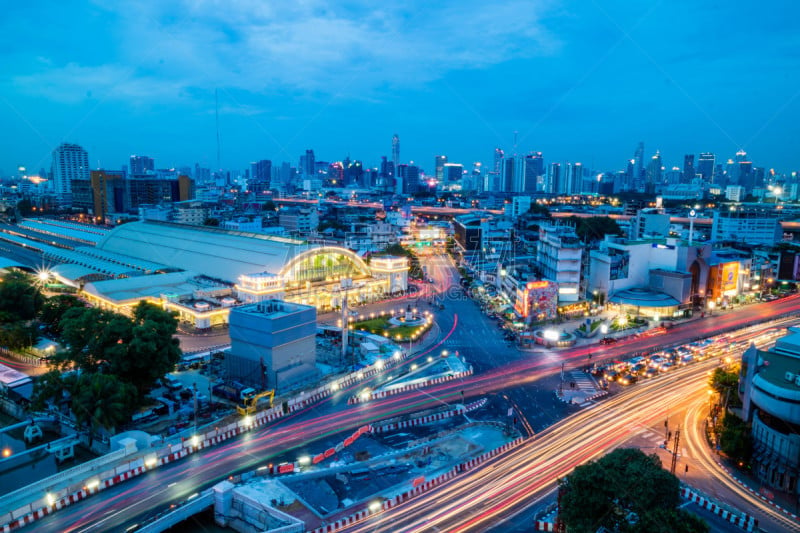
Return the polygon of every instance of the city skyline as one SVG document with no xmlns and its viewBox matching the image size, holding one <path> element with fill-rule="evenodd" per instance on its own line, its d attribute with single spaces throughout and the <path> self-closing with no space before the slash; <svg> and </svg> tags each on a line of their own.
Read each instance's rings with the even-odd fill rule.
<svg viewBox="0 0 800 533">
<path fill-rule="evenodd" d="M 449 4 L 415 9 L 383 6 L 377 11 L 368 3 L 329 7 L 311 2 L 299 7 L 274 8 L 247 2 L 222 9 L 199 3 L 120 7 L 102 2 L 45 9 L 14 5 L 2 24 L 7 58 L 0 116 L 5 124 L 0 169 L 6 176 L 22 163 L 33 173 L 49 168 L 52 150 L 62 142 L 78 143 L 88 151 L 90 168 L 120 168 L 131 154 L 148 154 L 160 168 L 195 164 L 217 168 L 215 92 L 219 100 L 220 167 L 239 170 L 260 159 L 296 163 L 309 147 L 321 160 L 336 161 L 348 155 L 375 167 L 383 155 L 392 158 L 392 135 L 402 139 L 401 164 L 413 161 L 431 175 L 436 153 L 469 167 L 473 161 L 489 162 L 495 147 L 522 154 L 541 150 L 547 162 L 579 161 L 596 170 L 621 170 L 643 140 L 647 159 L 659 149 L 667 167 L 682 166 L 683 155 L 714 152 L 719 164 L 744 148 L 756 163 L 788 174 L 800 166 L 789 145 L 800 114 L 796 89 L 798 75 L 790 4 L 776 10 L 737 5 L 608 3 L 584 6 L 547 2 L 507 2 L 500 6 Z"/>
</svg>

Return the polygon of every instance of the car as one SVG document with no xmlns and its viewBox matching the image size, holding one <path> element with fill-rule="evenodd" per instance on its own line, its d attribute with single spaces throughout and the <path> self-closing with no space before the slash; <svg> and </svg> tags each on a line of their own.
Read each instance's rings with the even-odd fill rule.
<svg viewBox="0 0 800 533">
<path fill-rule="evenodd" d="M 659 372 L 656 368 L 652 367 L 650 367 L 644 372 L 643 376 L 646 378 L 651 378 L 656 376 Z"/>
<path fill-rule="evenodd" d="M 681 365 L 685 365 L 690 363 L 694 361 L 694 356 L 690 354 L 681 357 L 680 362 Z"/>
<path fill-rule="evenodd" d="M 666 372 L 673 368 L 674 367 L 673 363 L 669 362 L 665 362 L 658 369 L 662 372 Z"/>
<path fill-rule="evenodd" d="M 604 337 L 599 341 L 601 345 L 602 344 L 606 345 L 613 344 L 617 342 L 617 339 L 612 337 Z"/>
<path fill-rule="evenodd" d="M 619 376 L 618 372 L 614 370 L 607 370 L 604 374 L 604 379 L 609 382 L 612 382 L 617 380 Z"/>
<path fill-rule="evenodd" d="M 619 380 L 619 384 L 620 383 L 623 385 L 627 385 L 634 384 L 637 382 L 637 378 L 635 375 L 631 374 L 625 374 L 627 375 L 623 375 Z"/>
<path fill-rule="evenodd" d="M 635 365 L 631 368 L 631 374 L 638 375 L 642 374 L 646 371 L 648 367 L 644 363 L 640 363 Z"/>
</svg>

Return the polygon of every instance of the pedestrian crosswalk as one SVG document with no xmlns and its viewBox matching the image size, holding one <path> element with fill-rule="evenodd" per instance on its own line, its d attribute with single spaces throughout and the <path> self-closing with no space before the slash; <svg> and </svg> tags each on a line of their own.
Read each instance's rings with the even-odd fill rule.
<svg viewBox="0 0 800 533">
<path fill-rule="evenodd" d="M 599 390 L 596 382 L 590 374 L 584 372 L 572 371 L 565 377 L 569 388 L 591 393 Z"/>
</svg>

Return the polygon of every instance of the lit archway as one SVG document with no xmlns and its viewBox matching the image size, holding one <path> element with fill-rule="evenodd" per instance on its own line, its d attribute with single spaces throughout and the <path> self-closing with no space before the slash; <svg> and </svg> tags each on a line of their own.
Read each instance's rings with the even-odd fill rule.
<svg viewBox="0 0 800 533">
<path fill-rule="evenodd" d="M 356 279 L 370 277 L 371 273 L 368 265 L 355 253 L 345 248 L 335 247 L 321 247 L 306 251 L 294 257 L 285 265 L 280 274 L 287 284 L 313 283 L 348 278 Z"/>
</svg>

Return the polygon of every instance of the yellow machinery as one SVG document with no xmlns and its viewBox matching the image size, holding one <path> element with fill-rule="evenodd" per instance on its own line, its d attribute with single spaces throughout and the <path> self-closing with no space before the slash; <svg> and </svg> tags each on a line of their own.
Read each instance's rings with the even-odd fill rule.
<svg viewBox="0 0 800 533">
<path fill-rule="evenodd" d="M 251 415 L 256 413 L 258 401 L 263 398 L 268 397 L 269 399 L 269 407 L 272 407 L 274 396 L 274 390 L 269 390 L 254 395 L 248 398 L 244 402 L 244 406 L 237 406 L 237 410 L 240 415 Z"/>
</svg>

